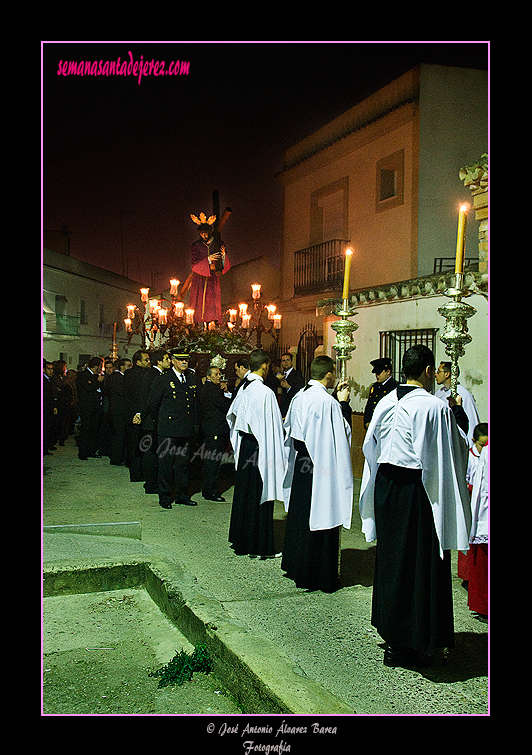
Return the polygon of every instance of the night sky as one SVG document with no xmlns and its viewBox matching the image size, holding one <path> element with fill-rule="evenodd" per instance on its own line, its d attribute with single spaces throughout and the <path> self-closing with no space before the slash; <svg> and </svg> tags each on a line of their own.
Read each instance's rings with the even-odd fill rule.
<svg viewBox="0 0 532 755">
<path fill-rule="evenodd" d="M 233 211 L 222 234 L 232 263 L 267 255 L 275 265 L 279 256 L 282 213 L 281 183 L 275 175 L 281 168 L 285 150 L 420 62 L 488 69 L 488 42 L 419 43 L 411 42 L 151 42 L 122 42 L 106 43 L 43 42 L 42 113 L 43 228 L 57 230 L 65 223 L 71 231 L 71 256 L 128 276 L 160 291 L 174 275 L 184 281 L 190 271 L 190 244 L 198 237 L 189 213 L 212 212 L 212 190 L 219 190 L 221 212 L 228 205 Z M 135 61 L 182 61 L 190 63 L 188 75 L 144 76 L 101 76 L 58 75 L 59 61 L 130 61 L 129 50 Z"/>
</svg>

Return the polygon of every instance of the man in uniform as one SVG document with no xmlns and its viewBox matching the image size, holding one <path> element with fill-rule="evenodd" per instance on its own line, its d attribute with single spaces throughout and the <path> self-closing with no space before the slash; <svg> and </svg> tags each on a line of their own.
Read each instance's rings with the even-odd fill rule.
<svg viewBox="0 0 532 755">
<path fill-rule="evenodd" d="M 367 429 L 376 406 L 380 399 L 398 387 L 398 383 L 392 376 L 393 370 L 391 360 L 386 357 L 371 361 L 372 371 L 376 376 L 376 382 L 372 385 L 364 413 L 364 427 Z"/>
<path fill-rule="evenodd" d="M 193 373 L 188 371 L 189 353 L 174 350 L 171 354 L 172 367 L 153 382 L 148 398 L 146 408 L 136 420 L 140 423 L 145 413 L 157 417 L 158 449 L 158 492 L 160 507 L 171 510 L 174 497 L 177 504 L 194 506 L 198 504 L 189 497 L 187 490 L 188 480 L 188 468 L 191 443 L 200 426 L 200 410 L 198 398 L 198 379 Z"/>
</svg>

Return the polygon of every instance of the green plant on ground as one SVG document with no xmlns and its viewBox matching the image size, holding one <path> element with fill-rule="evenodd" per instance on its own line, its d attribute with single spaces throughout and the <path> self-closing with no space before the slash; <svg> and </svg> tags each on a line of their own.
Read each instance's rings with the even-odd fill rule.
<svg viewBox="0 0 532 755">
<path fill-rule="evenodd" d="M 186 681 L 190 681 L 194 672 L 200 672 L 208 674 L 212 669 L 213 662 L 204 644 L 199 644 L 191 654 L 182 650 L 173 657 L 168 664 L 157 670 L 149 673 L 149 676 L 155 677 L 159 677 L 158 688 L 174 685 L 181 685 Z"/>
</svg>

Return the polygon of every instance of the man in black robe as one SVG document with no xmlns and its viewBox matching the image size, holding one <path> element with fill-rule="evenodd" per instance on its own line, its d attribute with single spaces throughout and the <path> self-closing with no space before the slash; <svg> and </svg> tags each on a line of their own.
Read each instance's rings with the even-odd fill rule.
<svg viewBox="0 0 532 755">
<path fill-rule="evenodd" d="M 417 345 L 405 352 L 402 369 L 407 381 L 378 402 L 362 448 L 366 459 L 361 488 L 360 509 L 363 531 L 368 542 L 377 540 L 372 610 L 372 623 L 387 644 L 383 661 L 386 666 L 426 666 L 433 662 L 432 650 L 454 647 L 453 609 L 450 550 L 467 549 L 471 522 L 470 505 L 465 476 L 467 467 L 467 418 L 457 400 L 451 408 L 429 393 L 435 374 L 434 355 L 426 346 Z M 458 423 L 464 422 L 461 433 Z"/>
</svg>

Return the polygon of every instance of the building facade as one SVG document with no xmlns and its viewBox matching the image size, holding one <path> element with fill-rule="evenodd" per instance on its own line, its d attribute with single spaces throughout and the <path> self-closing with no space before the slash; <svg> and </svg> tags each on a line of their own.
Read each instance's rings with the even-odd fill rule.
<svg viewBox="0 0 532 755">
<path fill-rule="evenodd" d="M 341 290 L 345 247 L 350 246 L 354 251 L 351 273 L 351 291 L 359 290 L 445 271 L 454 264 L 458 206 L 468 195 L 456 177 L 461 166 L 470 164 L 488 149 L 488 101 L 487 72 L 442 66 L 422 65 L 411 70 L 288 150 L 280 177 L 284 192 L 284 212 L 280 277 L 284 338 L 296 343 L 301 322 L 315 315 L 316 299 Z M 466 264 L 478 266 L 478 244 L 475 233 L 466 236 Z"/>
<path fill-rule="evenodd" d="M 92 356 L 111 356 L 114 336 L 119 356 L 125 356 L 128 350 L 130 354 L 140 345 L 140 336 L 134 335 L 128 348 L 124 322 L 128 304 L 140 305 L 139 284 L 125 277 L 73 258 L 68 255 L 45 248 L 43 252 L 42 269 L 43 305 L 43 357 L 49 361 L 64 360 L 67 364 L 67 369 L 77 369 L 78 365 L 86 363 Z"/>
</svg>

